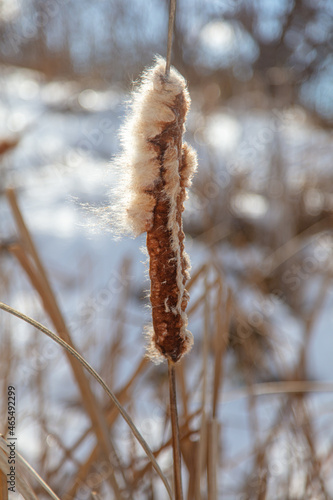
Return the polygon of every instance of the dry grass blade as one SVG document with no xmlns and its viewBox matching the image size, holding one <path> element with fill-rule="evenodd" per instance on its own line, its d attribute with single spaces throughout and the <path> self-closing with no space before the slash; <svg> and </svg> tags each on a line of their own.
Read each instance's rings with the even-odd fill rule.
<svg viewBox="0 0 333 500">
<path fill-rule="evenodd" d="M 293 381 L 273 382 L 254 384 L 251 387 L 251 396 L 260 396 L 274 394 L 306 393 L 319 392 L 317 393 L 333 392 L 333 381 L 317 382 L 308 381 Z M 242 389 L 228 392 L 223 394 L 223 402 L 225 403 L 237 399 L 249 397 L 248 387 Z"/>
<path fill-rule="evenodd" d="M 43 265 L 40 258 L 34 243 L 27 226 L 25 222 L 18 204 L 14 188 L 8 188 L 6 191 L 7 198 L 12 210 L 13 215 L 15 219 L 20 235 L 21 239 L 32 258 L 38 270 L 46 290 L 49 294 L 53 295 L 53 293 Z"/>
<path fill-rule="evenodd" d="M 216 284 L 216 282 L 215 281 L 206 285 L 205 284 L 205 289 L 204 293 L 200 296 L 198 298 L 188 310 L 188 315 L 193 315 L 196 310 L 202 305 L 205 304 L 205 300 L 206 294 L 207 293 L 215 288 Z M 208 269 L 207 267 L 206 270 Z"/>
<path fill-rule="evenodd" d="M 221 277 L 218 285 L 217 300 L 215 313 L 216 321 L 215 344 L 215 354 L 214 373 L 212 410 L 213 418 L 216 418 L 218 400 L 223 372 L 223 355 L 228 344 L 229 330 L 229 326 L 231 313 L 232 297 L 230 291 L 228 293 L 225 309 L 223 308 L 222 297 L 223 286 Z"/>
<path fill-rule="evenodd" d="M 316 481 L 321 491 L 321 494 L 319 498 L 322 498 L 326 500 L 329 500 L 329 496 L 326 490 L 325 483 L 322 472 L 323 472 L 323 468 L 321 464 L 321 460 L 318 453 L 316 444 L 314 440 L 315 433 L 313 428 L 313 424 L 310 417 L 308 410 L 303 398 L 299 398 L 295 407 L 296 421 L 301 424 L 310 454 L 312 458 L 311 463 L 311 467 L 312 471 L 309 475 L 307 479 L 313 488 Z M 309 476 L 313 479 L 310 481 L 309 480 Z"/>
<path fill-rule="evenodd" d="M 217 487 L 218 456 L 219 446 L 220 426 L 218 421 L 213 418 L 208 423 L 208 459 L 207 464 L 208 492 L 208 496 L 209 500 L 217 500 L 218 496 L 217 495 L 218 490 Z"/>
<path fill-rule="evenodd" d="M 201 400 L 202 410 L 204 411 L 206 406 L 207 384 L 208 375 L 207 371 L 208 365 L 209 345 L 210 319 L 210 293 L 211 287 L 208 280 L 208 270 L 207 272 L 204 281 L 205 290 L 204 295 L 204 330 L 202 350 L 202 395 Z"/>
<path fill-rule="evenodd" d="M 101 377 L 81 355 L 73 348 L 55 334 L 38 322 L 5 304 L 0 301 L 0 309 L 1 309 L 19 318 L 38 329 L 64 348 L 74 357 L 78 360 L 83 367 L 90 373 L 101 386 L 108 395 L 120 413 L 131 429 L 134 435 L 148 456 L 154 468 L 164 484 L 168 492 L 170 499 L 172 499 L 172 492 L 167 480 L 163 474 L 150 448 L 134 424 L 131 418 L 110 389 Z"/>
<path fill-rule="evenodd" d="M 308 316 L 305 321 L 305 332 L 303 344 L 300 354 L 298 369 L 299 378 L 305 378 L 306 374 L 306 360 L 308 349 L 313 332 L 313 328 L 315 323 L 316 322 L 321 311 L 324 303 L 327 297 L 327 293 L 332 280 L 330 274 L 327 274 L 323 279 L 322 283 L 317 296 L 316 300 L 314 300 L 313 306 Z"/>
<path fill-rule="evenodd" d="M 32 475 L 34 478 L 40 485 L 49 495 L 53 500 L 60 500 L 59 498 L 53 491 L 45 482 L 33 468 L 16 450 L 16 459 L 19 466 L 20 466 Z M 0 434 L 0 447 L 6 454 L 8 449 L 8 443 Z"/>
<path fill-rule="evenodd" d="M 21 494 L 25 500 L 38 500 L 36 495 L 27 481 L 21 475 L 16 472 L 15 479 L 15 490 Z M 6 490 L 4 496 L 0 498 L 4 500 L 8 498 L 8 485 L 6 481 L 6 475 L 8 472 L 8 457 L 7 450 L 3 451 L 0 445 L 0 469 L 3 473 L 5 483 L 3 487 Z"/>
<path fill-rule="evenodd" d="M 197 434 L 197 430 L 188 430 L 190 422 L 197 416 L 198 416 L 201 410 L 197 410 L 197 411 L 190 415 L 181 427 L 180 430 L 180 440 L 181 442 L 186 440 L 193 435 Z M 150 469 L 152 463 L 148 462 L 143 468 L 138 471 L 134 472 L 134 477 L 133 484 L 137 484 L 144 476 L 146 472 Z M 161 445 L 158 449 L 154 451 L 154 456 L 157 457 L 163 451 L 169 447 L 172 443 L 172 438 L 170 438 Z M 183 456 L 184 458 L 184 453 Z"/>
<path fill-rule="evenodd" d="M 79 486 L 84 479 L 88 474 L 92 466 L 93 462 L 97 459 L 99 450 L 98 445 L 96 445 L 87 459 L 80 467 L 77 472 L 74 480 L 74 484 L 70 487 L 67 493 L 67 497 L 74 498 L 77 490 Z M 133 374 L 125 385 L 119 392 L 117 395 L 117 399 L 123 404 L 128 397 L 128 392 L 131 386 L 134 382 L 143 369 L 147 367 L 149 362 L 147 358 L 143 358 L 140 362 L 137 368 L 134 370 Z M 107 421 L 110 429 L 114 423 L 116 419 L 118 414 L 117 410 L 113 404 L 111 409 L 107 416 Z"/>
<path fill-rule="evenodd" d="M 195 500 L 201 500 L 201 478 L 204 467 L 206 463 L 207 451 L 207 422 L 206 413 L 207 412 L 203 411 L 201 416 L 201 420 L 200 435 L 198 447 L 198 452 L 196 456 L 196 472 L 195 477 L 196 481 L 195 490 Z"/>
<path fill-rule="evenodd" d="M 282 264 L 289 259 L 303 248 L 305 248 L 309 243 L 307 240 L 307 238 L 320 232 L 324 230 L 332 225 L 332 215 L 331 215 L 315 223 L 308 227 L 302 232 L 298 234 L 283 245 L 275 250 L 263 263 L 263 269 L 269 269 L 268 273 L 277 268 Z"/>
<path fill-rule="evenodd" d="M 14 189 L 8 189 L 6 192 L 19 232 L 21 240 L 21 245 L 11 245 L 10 250 L 17 259 L 29 278 L 32 285 L 38 293 L 43 303 L 44 308 L 51 320 L 60 337 L 68 344 L 73 346 L 73 342 L 48 278 L 45 270 L 22 214 L 18 205 Z M 98 403 L 91 389 L 81 365 L 71 356 L 67 356 L 80 390 L 83 403 L 87 412 L 90 417 L 97 441 L 100 445 L 106 458 L 116 456 L 114 448 L 110 438 L 106 421 L 102 409 Z M 109 480 L 118 499 L 122 499 L 122 496 L 113 470 L 111 470 Z"/>
<path fill-rule="evenodd" d="M 5 473 L 1 470 L 0 471 L 0 496 L 1 500 L 8 500 L 8 495 L 7 478 Z"/>
<path fill-rule="evenodd" d="M 209 282 L 208 277 L 209 269 L 207 266 L 204 278 L 205 291 L 203 295 L 204 307 L 204 330 L 202 352 L 202 379 L 201 402 L 201 408 L 202 412 L 201 419 L 200 437 L 199 441 L 195 467 L 196 471 L 195 476 L 195 500 L 201 500 L 201 479 L 202 473 L 205 467 L 207 454 L 207 424 L 205 406 L 206 408 L 207 390 L 207 381 L 208 375 L 207 371 L 208 365 L 209 343 L 210 319 L 210 291 L 213 285 Z"/>
<path fill-rule="evenodd" d="M 192 290 L 191 289 L 197 282 L 201 276 L 201 275 L 206 273 L 207 271 L 207 264 L 205 263 L 196 270 L 192 275 L 188 283 L 188 291 Z"/>
</svg>

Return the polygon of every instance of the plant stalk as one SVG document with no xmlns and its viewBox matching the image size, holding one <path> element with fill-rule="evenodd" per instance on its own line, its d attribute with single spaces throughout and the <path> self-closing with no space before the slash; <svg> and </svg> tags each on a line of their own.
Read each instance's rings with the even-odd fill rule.
<svg viewBox="0 0 333 500">
<path fill-rule="evenodd" d="M 174 478 L 175 500 L 183 500 L 182 482 L 181 473 L 181 460 L 180 443 L 179 430 L 178 417 L 177 406 L 176 391 L 175 368 L 175 364 L 170 360 L 168 360 L 169 389 L 170 397 L 170 411 L 172 431 L 173 462 Z"/>
</svg>

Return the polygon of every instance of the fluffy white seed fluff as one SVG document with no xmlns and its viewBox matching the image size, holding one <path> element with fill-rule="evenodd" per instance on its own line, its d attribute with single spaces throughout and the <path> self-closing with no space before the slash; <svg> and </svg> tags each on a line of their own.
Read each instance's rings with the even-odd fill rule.
<svg viewBox="0 0 333 500">
<path fill-rule="evenodd" d="M 120 179 L 116 189 L 113 189 L 114 198 L 121 200 L 110 210 L 114 213 L 112 218 L 116 223 L 116 232 L 121 233 L 131 233 L 136 236 L 146 231 L 151 227 L 155 200 L 147 191 L 153 188 L 155 183 L 159 176 L 160 165 L 154 147 L 148 142 L 162 132 L 163 123 L 174 121 L 174 114 L 170 108 L 176 96 L 182 92 L 189 99 L 184 78 L 172 67 L 168 79 L 164 79 L 165 69 L 165 59 L 157 58 L 154 66 L 145 71 L 138 86 L 132 95 L 126 120 L 120 131 L 122 154 L 114 161 L 112 166 L 117 169 Z M 174 199 L 179 189 L 178 156 L 178 151 L 169 148 L 165 160 L 168 164 L 166 176 L 167 183 L 166 190 L 170 199 Z M 191 184 L 192 171 L 187 177 L 187 187 Z M 170 224 L 174 218 L 171 213 Z M 192 150 L 188 154 L 196 155 Z"/>
</svg>

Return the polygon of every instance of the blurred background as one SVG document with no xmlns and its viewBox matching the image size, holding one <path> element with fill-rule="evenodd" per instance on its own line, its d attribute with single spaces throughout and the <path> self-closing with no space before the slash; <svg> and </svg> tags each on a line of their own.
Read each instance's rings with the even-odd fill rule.
<svg viewBox="0 0 333 500">
<path fill-rule="evenodd" d="M 192 262 L 192 279 L 190 283 L 189 325 L 196 341 L 193 349 L 178 369 L 178 379 L 185 499 L 328 499 L 333 497 L 333 395 L 332 279 L 333 221 L 333 3 L 328 0 L 178 0 L 172 62 L 187 80 L 192 100 L 185 139 L 198 151 L 199 168 L 184 211 L 186 246 Z M 164 365 L 155 366 L 144 360 L 144 327 L 150 320 L 147 293 L 149 286 L 142 250 L 146 238 L 114 240 L 111 224 L 103 225 L 83 207 L 104 207 L 113 202 L 109 190 L 118 184 L 109 159 L 121 150 L 117 134 L 126 113 L 126 101 L 135 81 L 157 53 L 165 57 L 168 15 L 168 0 L 0 0 L 0 299 L 62 334 L 69 335 L 77 348 L 115 391 L 154 451 L 165 474 L 171 478 L 172 458 L 169 439 L 167 371 Z M 61 348 L 26 324 L 0 312 L 0 433 L 7 435 L 7 385 L 16 386 L 18 450 L 62 499 L 167 498 L 161 483 L 129 431 L 99 388 L 84 375 L 75 370 Z M 47 498 L 32 476 L 19 471 L 40 498 Z M 108 427 L 107 445 L 96 414 L 102 415 Z M 12 498 L 28 498 L 17 493 Z"/>
</svg>

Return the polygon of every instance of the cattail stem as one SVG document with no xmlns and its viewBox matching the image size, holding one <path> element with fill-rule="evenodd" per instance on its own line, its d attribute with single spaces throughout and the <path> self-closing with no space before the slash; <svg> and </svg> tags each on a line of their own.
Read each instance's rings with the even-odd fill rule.
<svg viewBox="0 0 333 500">
<path fill-rule="evenodd" d="M 171 60 L 172 43 L 173 35 L 174 23 L 176 7 L 176 0 L 170 0 L 169 15 L 168 33 L 167 52 L 166 63 L 165 76 L 168 77 L 170 72 Z"/>
<path fill-rule="evenodd" d="M 123 148 L 123 152 L 114 165 L 123 173 L 123 184 L 119 191 L 123 193 L 123 198 L 117 208 L 117 218 L 120 223 L 120 227 L 135 234 L 147 233 L 147 250 L 149 257 L 150 299 L 152 310 L 152 323 L 147 329 L 149 340 L 148 353 L 156 361 L 167 360 L 169 373 L 170 408 L 174 465 L 175 499 L 183 500 L 181 473 L 181 460 L 175 384 L 175 365 L 190 349 L 193 342 L 193 336 L 187 328 L 188 322 L 186 311 L 189 295 L 185 287 L 189 278 L 190 262 L 185 250 L 182 215 L 187 194 L 197 163 L 195 151 L 183 139 L 186 117 L 190 104 L 190 99 L 184 78 L 174 69 L 170 67 L 170 56 L 172 36 L 172 19 L 174 15 L 175 1 L 171 1 L 170 12 L 168 61 L 158 58 L 154 66 L 143 74 L 140 85 L 133 95 L 130 111 L 121 133 Z"/>
<path fill-rule="evenodd" d="M 174 476 L 175 500 L 183 500 L 182 482 L 181 473 L 181 461 L 180 440 L 179 433 L 178 414 L 177 407 L 176 390 L 175 367 L 174 363 L 170 360 L 168 362 L 169 388 L 170 398 L 170 412 L 172 431 L 173 462 Z"/>
</svg>

